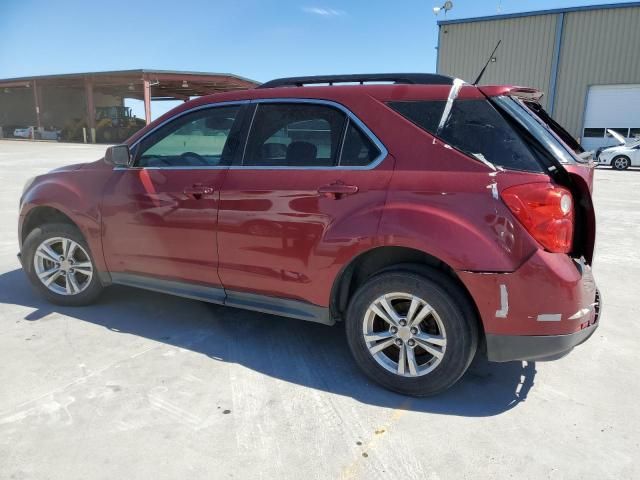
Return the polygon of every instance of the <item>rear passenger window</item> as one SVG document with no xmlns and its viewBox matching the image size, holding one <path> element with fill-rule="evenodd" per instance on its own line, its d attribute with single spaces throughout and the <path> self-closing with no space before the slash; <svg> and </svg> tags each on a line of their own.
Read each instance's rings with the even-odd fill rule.
<svg viewBox="0 0 640 480">
<path fill-rule="evenodd" d="M 379 156 L 381 152 L 373 143 L 354 123 L 350 121 L 347 129 L 340 159 L 340 166 L 365 166 L 370 164 Z"/>
<path fill-rule="evenodd" d="M 446 104 L 446 101 L 403 101 L 401 102 L 390 102 L 389 106 L 408 119 L 430 133 L 435 134 L 440 120 Z"/>
<path fill-rule="evenodd" d="M 486 160 L 495 165 L 510 169 L 540 172 L 544 170 L 520 135 L 487 100 L 459 100 L 453 102 L 450 112 L 443 127 L 438 131 L 439 124 L 447 102 L 438 101 L 392 102 L 389 106 L 423 129 L 459 150 L 482 161 Z"/>
<path fill-rule="evenodd" d="M 324 105 L 306 104 L 292 104 L 265 103 L 257 105 L 242 165 L 255 166 L 322 167 L 329 167 L 337 165 L 346 116 L 338 110 Z"/>
</svg>

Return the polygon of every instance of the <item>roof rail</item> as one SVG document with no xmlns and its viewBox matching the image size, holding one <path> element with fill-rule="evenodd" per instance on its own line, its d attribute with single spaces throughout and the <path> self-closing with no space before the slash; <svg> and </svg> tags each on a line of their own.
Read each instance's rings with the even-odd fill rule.
<svg viewBox="0 0 640 480">
<path fill-rule="evenodd" d="M 384 74 L 364 74 L 330 75 L 314 76 L 294 77 L 275 79 L 262 84 L 256 88 L 299 87 L 306 85 L 321 84 L 326 83 L 330 85 L 338 83 L 358 83 L 363 84 L 366 82 L 390 82 L 398 84 L 446 85 L 452 85 L 454 79 L 451 77 L 437 74 L 423 73 L 386 73 Z"/>
</svg>

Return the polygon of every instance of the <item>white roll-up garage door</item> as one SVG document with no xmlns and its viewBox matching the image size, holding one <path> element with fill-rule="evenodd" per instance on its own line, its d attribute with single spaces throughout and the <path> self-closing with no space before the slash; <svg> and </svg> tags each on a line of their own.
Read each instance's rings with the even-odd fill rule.
<svg viewBox="0 0 640 480">
<path fill-rule="evenodd" d="M 601 146 L 619 143 L 606 134 L 606 129 L 613 129 L 628 139 L 640 137 L 640 84 L 627 85 L 597 85 L 589 87 L 585 113 L 584 128 L 582 134 L 582 145 L 588 150 L 596 149 Z"/>
</svg>

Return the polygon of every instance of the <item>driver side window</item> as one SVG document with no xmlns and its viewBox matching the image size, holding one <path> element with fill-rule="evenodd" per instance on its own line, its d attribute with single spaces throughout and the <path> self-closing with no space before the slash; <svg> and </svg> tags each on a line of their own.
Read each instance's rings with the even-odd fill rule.
<svg viewBox="0 0 640 480">
<path fill-rule="evenodd" d="M 135 153 L 135 167 L 212 167 L 228 165 L 239 142 L 233 135 L 233 127 L 239 117 L 242 105 L 208 108 L 184 115 L 168 123 L 140 142 Z"/>
</svg>

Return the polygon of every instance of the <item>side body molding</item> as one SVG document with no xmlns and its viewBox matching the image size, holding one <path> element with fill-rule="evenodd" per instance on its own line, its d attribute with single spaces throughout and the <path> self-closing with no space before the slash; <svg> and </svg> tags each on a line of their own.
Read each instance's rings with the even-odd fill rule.
<svg viewBox="0 0 640 480">
<path fill-rule="evenodd" d="M 128 286 L 169 294 L 226 306 L 234 307 L 329 325 L 333 325 L 335 321 L 330 317 L 329 308 L 318 306 L 305 302 L 237 291 L 231 291 L 220 288 L 192 283 L 161 279 L 125 273 L 112 273 L 113 283 Z"/>
</svg>

